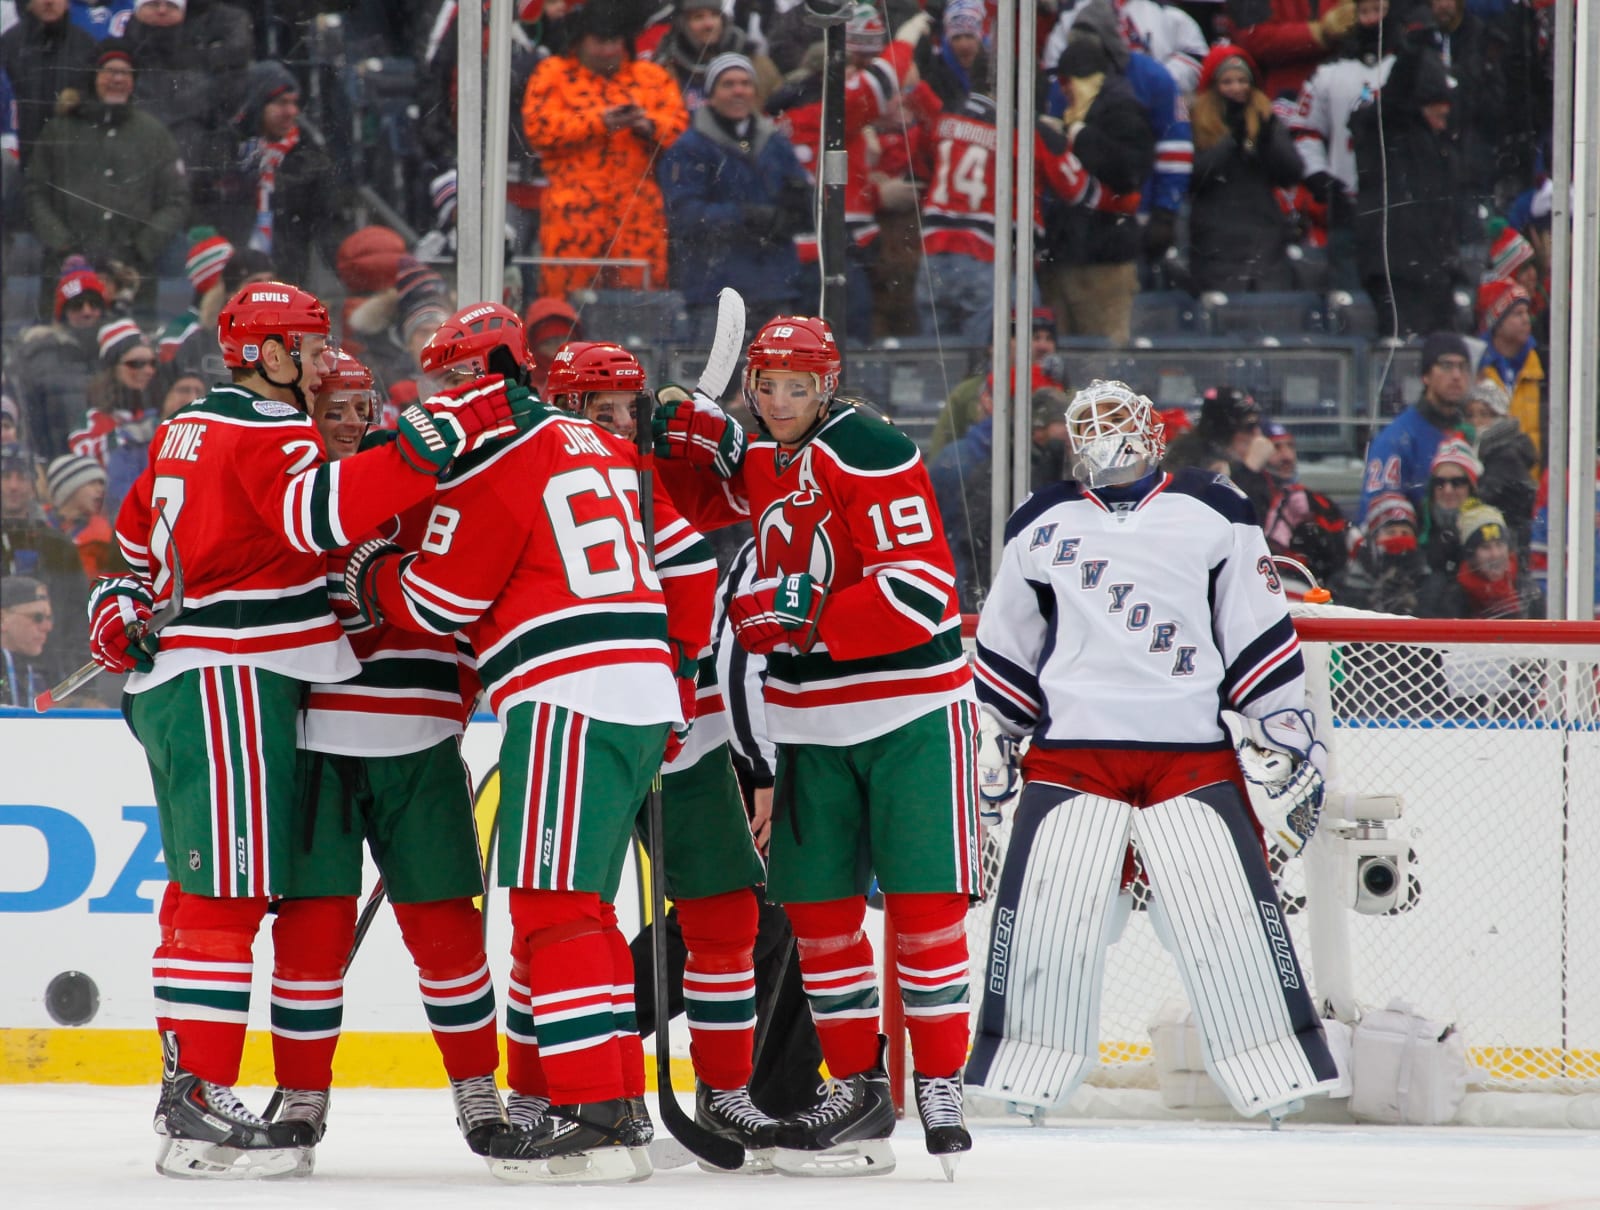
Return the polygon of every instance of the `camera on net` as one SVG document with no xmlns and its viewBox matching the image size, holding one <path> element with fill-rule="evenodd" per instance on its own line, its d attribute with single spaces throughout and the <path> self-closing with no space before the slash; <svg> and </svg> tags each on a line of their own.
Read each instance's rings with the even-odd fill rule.
<svg viewBox="0 0 1600 1210">
<path fill-rule="evenodd" d="M 1406 837 L 1391 834 L 1389 826 L 1399 820 L 1403 807 L 1400 797 L 1389 795 L 1363 795 L 1344 805 L 1353 823 L 1332 829 L 1341 844 L 1346 873 L 1341 880 L 1346 906 L 1362 915 L 1383 915 L 1394 911 L 1408 901 L 1408 884 L 1411 879 L 1411 844 Z"/>
</svg>

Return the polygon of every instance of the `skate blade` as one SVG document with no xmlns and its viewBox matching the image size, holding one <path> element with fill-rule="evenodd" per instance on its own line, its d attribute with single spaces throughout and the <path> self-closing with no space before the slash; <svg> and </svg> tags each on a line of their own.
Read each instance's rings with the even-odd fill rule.
<svg viewBox="0 0 1600 1210">
<path fill-rule="evenodd" d="M 645 1179 L 651 1172 L 649 1155 L 643 1148 L 605 1147 L 569 1155 L 524 1159 L 495 1158 L 490 1161 L 490 1171 L 496 1178 L 512 1183 L 570 1184 L 574 1185 L 624 1183 Z M 642 1161 L 634 1155 L 635 1150 L 643 1155 Z"/>
<path fill-rule="evenodd" d="M 763 1148 L 761 1149 L 746 1149 L 744 1164 L 738 1169 L 730 1171 L 701 1160 L 695 1161 L 702 1170 L 709 1173 L 725 1175 L 765 1175 L 777 1171 L 774 1162 L 775 1148 Z"/>
<path fill-rule="evenodd" d="M 884 1175 L 894 1171 L 896 1162 L 892 1146 L 886 1138 L 845 1143 L 823 1151 L 808 1151 L 778 1148 L 773 1152 L 773 1163 L 776 1170 L 786 1175 L 806 1177 L 844 1177 Z"/>
<path fill-rule="evenodd" d="M 653 1160 L 648 1146 L 628 1148 L 628 1153 L 634 1168 L 634 1175 L 629 1179 L 635 1183 L 648 1179 L 654 1172 Z"/>
<path fill-rule="evenodd" d="M 937 1156 L 943 1172 L 945 1180 L 949 1183 L 953 1183 L 955 1179 L 957 1166 L 965 1152 L 943 1153 Z"/>
<path fill-rule="evenodd" d="M 269 1179 L 298 1175 L 309 1175 L 313 1160 L 299 1148 L 260 1149 L 240 1149 L 197 1140 L 163 1137 L 156 1157 L 156 1170 L 163 1175 L 179 1179 L 243 1180 L 248 1179 Z M 304 1173 L 296 1173 L 303 1163 L 305 1167 Z"/>
</svg>

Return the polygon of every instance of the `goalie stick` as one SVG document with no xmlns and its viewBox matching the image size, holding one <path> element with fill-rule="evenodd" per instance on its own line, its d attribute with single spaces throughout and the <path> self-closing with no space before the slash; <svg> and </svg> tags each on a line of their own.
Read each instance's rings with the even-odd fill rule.
<svg viewBox="0 0 1600 1210">
<path fill-rule="evenodd" d="M 648 848 L 651 867 L 652 991 L 655 1019 L 655 1046 L 659 1112 L 664 1126 L 675 1139 L 698 1158 L 715 1167 L 737 1172 L 744 1164 L 745 1148 L 700 1126 L 681 1107 L 672 1086 L 670 1063 L 670 1020 L 665 892 L 664 831 L 661 778 L 658 770 L 647 797 Z M 638 402 L 637 435 L 641 456 L 640 518 L 647 555 L 654 564 L 653 479 L 649 461 L 652 436 L 653 395 L 641 391 Z M 725 342 L 724 311 L 728 306 L 728 295 L 738 302 L 739 334 L 742 338 L 743 301 L 734 291 L 724 290 L 719 310 L 717 338 L 706 370 L 722 365 L 718 357 Z M 725 387 L 733 365 L 729 361 L 723 370 Z M 703 373 L 700 382 L 703 387 L 709 379 Z"/>
<path fill-rule="evenodd" d="M 134 626 L 128 629 L 133 642 L 141 642 L 144 638 L 161 632 L 184 608 L 183 575 L 175 541 L 169 541 L 168 549 L 172 565 L 173 588 L 168 604 L 134 634 Z M 85 685 L 96 679 L 105 670 L 98 662 L 91 660 L 70 674 L 56 685 L 34 697 L 33 707 L 36 713 L 46 713 Z M 165 513 L 161 518 L 165 524 Z"/>
</svg>

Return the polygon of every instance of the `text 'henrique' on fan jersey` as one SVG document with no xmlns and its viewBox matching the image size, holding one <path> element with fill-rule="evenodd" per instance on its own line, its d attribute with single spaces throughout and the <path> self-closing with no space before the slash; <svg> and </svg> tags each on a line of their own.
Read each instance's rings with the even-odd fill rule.
<svg viewBox="0 0 1600 1210">
<path fill-rule="evenodd" d="M 1304 705 L 1303 660 L 1275 565 L 1244 494 L 1223 477 L 1186 468 L 1173 474 L 1159 471 L 1127 486 L 1090 490 L 1072 480 L 1047 487 L 1027 499 L 1011 517 L 996 579 L 981 613 L 977 633 L 976 672 L 979 698 L 1010 732 L 1045 747 L 1214 748 L 1226 742 L 1218 711 L 1225 707 L 1254 717 Z"/>
<path fill-rule="evenodd" d="M 678 513 L 664 493 L 654 496 L 654 568 L 647 551 L 640 518 L 641 463 L 637 449 L 581 417 L 552 410 L 528 432 L 504 445 L 458 460 L 444 477 L 416 553 L 405 558 L 396 593 L 383 591 L 380 602 L 385 618 L 399 626 L 442 634 L 461 632 L 477 656 L 479 678 L 498 717 L 523 700 L 556 704 L 603 721 L 640 726 L 682 720 L 668 638 L 693 654 L 708 648 L 717 568 L 708 543 Z"/>
<path fill-rule="evenodd" d="M 222 386 L 176 413 L 159 427 L 150 445 L 150 462 L 125 499 L 115 526 L 119 546 L 132 571 L 147 581 L 158 604 L 172 595 L 174 553 L 183 573 L 183 611 L 161 634 L 161 651 L 153 672 L 130 675 L 127 690 L 137 694 L 195 667 L 245 664 L 304 681 L 333 682 L 354 676 L 359 667 L 330 607 L 325 585 L 326 553 L 343 547 L 399 510 L 426 499 L 434 491 L 434 477 L 410 468 L 394 445 L 330 463 L 318 431 L 304 411 L 237 386 Z"/>
<path fill-rule="evenodd" d="M 814 647 L 804 655 L 784 646 L 770 655 L 765 688 L 769 734 L 775 742 L 846 745 L 877 736 L 952 702 L 972 699 L 971 672 L 962 648 L 953 563 L 926 470 L 916 447 L 903 433 L 871 414 L 840 403 L 813 436 L 790 456 L 769 439 L 752 440 L 740 471 L 724 485 L 714 474 L 663 462 L 675 500 L 706 529 L 749 519 L 756 539 L 759 576 L 764 580 L 805 571 L 829 588 Z"/>
</svg>

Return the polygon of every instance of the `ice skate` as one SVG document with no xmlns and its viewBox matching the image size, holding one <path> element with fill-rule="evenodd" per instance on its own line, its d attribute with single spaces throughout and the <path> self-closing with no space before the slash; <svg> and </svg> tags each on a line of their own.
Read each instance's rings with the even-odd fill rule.
<svg viewBox="0 0 1600 1210">
<path fill-rule="evenodd" d="M 539 1123 L 529 1128 L 516 1127 L 493 1137 L 490 1143 L 490 1169 L 496 1177 L 513 1183 L 604 1184 L 642 1180 L 652 1172 L 647 1150 L 654 1133 L 640 1098 L 616 1098 L 611 1100 L 562 1106 L 552 1105 Z"/>
<path fill-rule="evenodd" d="M 830 1079 L 822 1086 L 823 1100 L 816 1108 L 778 1125 L 773 1164 L 778 1171 L 797 1176 L 850 1176 L 888 1174 L 895 1169 L 895 1157 L 889 1140 L 895 1128 L 895 1113 L 885 1062 L 887 1040 L 880 1037 L 880 1057 L 877 1066 L 845 1079 Z"/>
<path fill-rule="evenodd" d="M 745 1150 L 745 1163 L 739 1171 L 746 1173 L 764 1173 L 774 1171 L 773 1158 L 779 1121 L 760 1110 L 751 1099 L 748 1086 L 730 1090 L 717 1090 L 697 1081 L 695 1104 L 695 1121 L 713 1133 L 739 1143 Z M 713 1172 L 725 1171 L 701 1162 L 702 1169 Z"/>
<path fill-rule="evenodd" d="M 947 1181 L 953 1181 L 957 1165 L 962 1155 L 971 1150 L 973 1140 L 964 1123 L 962 1082 L 959 1074 L 949 1077 L 928 1077 L 914 1072 L 913 1080 L 918 1112 L 923 1124 L 927 1152 L 939 1159 Z"/>
<path fill-rule="evenodd" d="M 299 1148 L 265 1120 L 248 1110 L 230 1087 L 203 1080 L 180 1067 L 176 1034 L 168 1030 L 162 1037 L 164 1064 L 162 1087 L 153 1126 L 161 1139 L 156 1160 L 157 1172 L 180 1179 L 260 1179 L 293 1174 L 300 1162 Z"/>
<path fill-rule="evenodd" d="M 507 1130 L 507 1112 L 501 1101 L 494 1075 L 490 1074 L 451 1080 L 450 1085 L 456 1109 L 456 1122 L 473 1154 L 488 1157 L 491 1139 Z M 529 1125 L 534 1119 L 529 1114 Z"/>
<path fill-rule="evenodd" d="M 324 1136 L 330 1097 L 330 1090 L 289 1089 L 280 1087 L 275 1093 L 263 1118 L 273 1124 L 274 1132 L 288 1145 L 295 1147 L 298 1153 L 296 1166 L 290 1176 L 310 1176 L 314 1170 L 316 1146 Z"/>
</svg>

